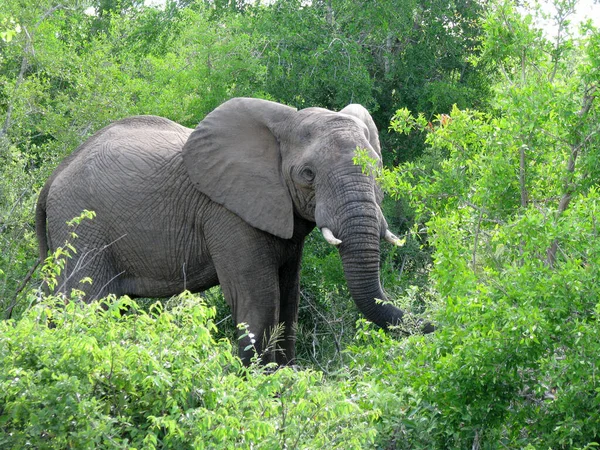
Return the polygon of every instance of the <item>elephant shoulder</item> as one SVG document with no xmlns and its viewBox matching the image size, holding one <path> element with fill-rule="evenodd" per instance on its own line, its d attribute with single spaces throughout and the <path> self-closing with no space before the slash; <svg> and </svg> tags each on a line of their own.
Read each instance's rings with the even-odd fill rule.
<svg viewBox="0 0 600 450">
<path fill-rule="evenodd" d="M 169 159 L 179 153 L 193 130 L 183 126 L 169 119 L 157 116 L 146 115 L 144 116 L 134 116 L 117 121 L 106 128 L 104 133 L 94 142 L 90 142 L 90 146 L 95 147 L 95 152 L 114 155 L 126 153 L 140 157 L 152 155 L 159 158 Z"/>
<path fill-rule="evenodd" d="M 60 166 L 67 166 L 75 160 L 89 155 L 96 152 L 99 148 L 108 149 L 112 147 L 111 143 L 138 142 L 141 150 L 146 144 L 146 139 L 156 139 L 162 136 L 163 140 L 170 141 L 176 145 L 183 144 L 187 139 L 193 130 L 183 126 L 169 119 L 162 117 L 150 115 L 141 115 L 126 118 L 116 121 L 99 130 L 77 148 L 63 160 Z"/>
<path fill-rule="evenodd" d="M 143 143 L 145 135 L 150 138 L 158 139 L 162 136 L 173 138 L 180 137 L 185 141 L 193 130 L 183 126 L 169 119 L 162 117 L 150 115 L 142 115 L 125 118 L 113 123 L 101 130 L 87 142 L 91 144 L 97 140 L 104 142 L 110 139 L 122 139 L 126 140 L 130 138 L 141 139 Z"/>
</svg>

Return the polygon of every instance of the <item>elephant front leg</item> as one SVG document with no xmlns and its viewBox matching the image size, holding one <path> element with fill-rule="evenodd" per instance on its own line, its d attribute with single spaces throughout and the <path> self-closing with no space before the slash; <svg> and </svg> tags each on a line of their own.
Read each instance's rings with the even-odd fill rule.
<svg viewBox="0 0 600 450">
<path fill-rule="evenodd" d="M 279 365 L 291 365 L 295 364 L 296 352 L 296 337 L 298 321 L 298 312 L 300 296 L 299 282 L 300 278 L 300 268 L 301 250 L 296 257 L 281 267 L 279 271 L 280 303 L 279 323 L 284 327 L 284 334 L 281 341 L 282 351 L 276 353 L 276 360 Z"/>
<path fill-rule="evenodd" d="M 210 216 L 204 229 L 208 250 L 212 258 L 225 299 L 232 309 L 232 314 L 236 325 L 245 324 L 245 328 L 240 331 L 239 354 L 245 364 L 249 364 L 256 351 L 264 364 L 275 360 L 281 364 L 287 364 L 295 358 L 295 330 L 298 314 L 298 284 L 301 250 L 302 244 L 295 244 L 295 248 L 289 248 L 289 244 L 274 236 L 245 224 L 240 218 L 224 209 L 219 209 L 219 214 Z M 279 331 L 273 334 L 274 329 Z"/>
<path fill-rule="evenodd" d="M 235 323 L 239 328 L 238 333 L 238 341 L 239 355 L 246 366 L 251 363 L 253 356 L 258 355 L 263 364 L 275 361 L 275 355 L 278 350 L 278 335 L 272 335 L 277 328 L 279 313 L 279 296 L 278 287 L 265 289 L 264 286 L 260 289 L 243 290 L 233 289 L 223 286 L 223 292 L 227 301 L 232 307 L 232 312 Z M 258 275 L 253 278 L 253 282 L 262 279 L 265 285 L 270 285 L 270 277 L 263 277 Z"/>
<path fill-rule="evenodd" d="M 239 356 L 247 366 L 256 352 L 264 363 L 274 360 L 273 349 L 268 346 L 272 331 L 279 322 L 280 308 L 280 300 L 278 266 L 275 259 L 269 250 L 269 242 L 265 242 L 264 234 L 255 231 L 253 235 L 245 236 L 241 235 L 236 239 L 222 239 L 221 234 L 216 235 L 209 248 L 225 299 L 232 309 L 232 316 L 237 326 L 244 324 L 238 334 Z"/>
</svg>

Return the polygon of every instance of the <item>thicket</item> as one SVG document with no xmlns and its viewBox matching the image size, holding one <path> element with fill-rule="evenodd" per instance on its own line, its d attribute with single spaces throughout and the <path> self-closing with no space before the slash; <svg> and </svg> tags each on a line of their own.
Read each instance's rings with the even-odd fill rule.
<svg viewBox="0 0 600 450">
<path fill-rule="evenodd" d="M 600 444 L 600 388 L 597 376 L 600 348 L 600 239 L 598 230 L 600 162 L 600 32 L 589 23 L 575 31 L 568 23 L 576 2 L 559 0 L 554 37 L 549 38 L 510 2 L 368 2 L 363 8 L 350 1 L 313 2 L 310 6 L 289 0 L 258 7 L 241 2 L 167 2 L 163 9 L 149 8 L 134 0 L 93 2 L 94 15 L 78 2 L 41 1 L 32 6 L 9 0 L 0 4 L 0 191 L 0 365 L 0 447 L 71 448 L 530 448 L 594 448 Z M 30 287 L 14 295 L 37 257 L 32 225 L 35 194 L 57 162 L 95 130 L 120 117 L 141 113 L 160 114 L 191 127 L 225 98 L 241 95 L 260 96 L 294 105 L 338 108 L 355 101 L 369 106 L 383 134 L 386 168 L 377 174 L 388 196 L 385 207 L 392 229 L 405 233 L 405 247 L 383 250 L 382 282 L 397 304 L 435 320 L 439 329 L 428 337 L 381 331 L 361 320 L 349 297 L 337 253 L 312 235 L 305 250 L 299 344 L 300 370 L 243 367 L 233 354 L 226 309 L 217 289 L 203 299 L 187 295 L 162 303 L 112 299 L 90 305 L 72 303 L 62 309 Z M 370 166 L 359 154 L 356 162 Z"/>
</svg>

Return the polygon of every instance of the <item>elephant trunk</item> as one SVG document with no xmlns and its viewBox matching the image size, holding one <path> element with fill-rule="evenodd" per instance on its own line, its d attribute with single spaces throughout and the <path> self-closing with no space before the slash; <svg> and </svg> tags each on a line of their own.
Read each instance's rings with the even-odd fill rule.
<svg viewBox="0 0 600 450">
<path fill-rule="evenodd" d="M 344 230 L 353 230 L 347 233 L 341 231 L 340 236 L 342 242 L 338 248 L 341 256 L 345 275 L 351 295 L 360 311 L 367 319 L 384 328 L 399 323 L 405 315 L 403 311 L 389 304 L 377 302 L 377 298 L 385 302 L 386 298 L 380 284 L 380 276 L 379 223 L 376 218 L 356 217 L 346 221 Z"/>
<path fill-rule="evenodd" d="M 405 314 L 402 310 L 388 303 L 380 283 L 380 242 L 382 238 L 396 245 L 401 245 L 401 241 L 389 231 L 381 210 L 376 200 L 375 179 L 364 175 L 359 166 L 353 166 L 349 172 L 345 165 L 339 172 L 334 172 L 328 179 L 340 182 L 323 186 L 317 193 L 315 212 L 315 221 L 323 234 L 324 239 L 331 244 L 337 246 L 341 257 L 345 276 L 350 293 L 359 310 L 370 321 L 384 328 L 401 323 Z M 426 333 L 434 331 L 434 327 L 428 322 L 421 322 L 421 330 Z"/>
<path fill-rule="evenodd" d="M 349 208 L 355 212 L 346 215 L 346 220 L 340 231 L 341 242 L 339 249 L 346 279 L 351 295 L 358 308 L 367 319 L 384 328 L 401 323 L 404 315 L 402 310 L 386 302 L 386 297 L 381 287 L 380 280 L 380 250 L 381 222 L 376 209 L 365 203 L 358 208 L 355 204 Z M 423 322 L 420 329 L 427 334 L 435 329 L 429 322 Z"/>
</svg>

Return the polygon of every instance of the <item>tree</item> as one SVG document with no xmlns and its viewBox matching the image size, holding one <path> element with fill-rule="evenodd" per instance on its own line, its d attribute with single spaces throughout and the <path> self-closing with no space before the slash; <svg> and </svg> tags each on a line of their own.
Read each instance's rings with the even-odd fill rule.
<svg viewBox="0 0 600 450">
<path fill-rule="evenodd" d="M 587 24 L 578 39 L 565 38 L 566 16 L 559 16 L 559 39 L 549 43 L 533 25 L 531 17 L 522 17 L 511 2 L 495 3 L 484 25 L 485 36 L 479 61 L 496 60 L 502 77 L 495 87 L 491 113 L 454 108 L 449 115 L 438 115 L 433 122 L 424 115 L 413 116 L 406 110 L 399 111 L 391 127 L 405 133 L 415 128 L 426 135 L 427 149 L 420 162 L 405 164 L 384 176 L 383 183 L 395 194 L 407 192 L 426 228 L 434 259 L 431 279 L 441 300 L 438 331 L 431 342 L 419 341 L 395 360 L 403 372 L 403 399 L 411 404 L 398 423 L 416 414 L 423 422 L 413 432 L 425 448 L 433 438 L 439 447 L 490 448 L 499 445 L 510 447 L 574 448 L 590 445 L 599 438 L 598 389 L 595 373 L 598 362 L 600 329 L 598 325 L 600 248 L 597 225 L 599 210 L 600 111 L 597 96 L 600 79 L 600 32 Z"/>
<path fill-rule="evenodd" d="M 303 6 L 301 1 L 277 1 L 269 7 L 258 6 L 250 10 L 255 19 L 246 23 L 258 44 L 258 55 L 267 69 L 267 81 L 265 91 L 275 99 L 296 107 L 319 106 L 334 109 L 340 109 L 352 102 L 362 103 L 370 107 L 374 106 L 372 96 L 373 83 L 367 68 L 367 60 L 359 43 L 339 30 L 335 25 L 327 20 L 327 15 L 319 5 Z"/>
<path fill-rule="evenodd" d="M 344 32 L 357 40 L 370 58 L 368 65 L 371 76 L 375 80 L 373 94 L 378 106 L 375 116 L 388 149 L 394 149 L 394 154 L 388 155 L 388 159 L 395 162 L 410 160 L 421 153 L 423 145 L 415 136 L 406 137 L 390 136 L 386 133 L 389 121 L 396 110 L 403 107 L 422 112 L 430 118 L 437 114 L 448 113 L 452 106 L 485 108 L 489 102 L 492 64 L 473 65 L 473 58 L 479 54 L 482 31 L 480 22 L 486 3 L 463 0 L 452 2 L 437 1 L 424 3 L 420 2 L 399 2 L 395 0 L 371 2 L 358 9 L 355 3 L 339 0 L 333 2 L 336 21 Z"/>
<path fill-rule="evenodd" d="M 258 6 L 248 9 L 248 14 L 252 19 L 247 22 L 260 43 L 256 51 L 267 67 L 269 83 L 264 88 L 274 98 L 296 106 L 320 106 L 336 109 L 353 102 L 363 103 L 372 111 L 386 143 L 389 120 L 398 107 L 406 107 L 426 112 L 429 116 L 448 112 L 454 102 L 463 107 L 485 106 L 489 97 L 490 71 L 487 64 L 473 65 L 471 61 L 478 52 L 481 30 L 478 19 L 483 12 L 483 4 L 467 1 L 449 3 L 440 1 L 425 5 L 417 2 L 401 2 L 390 0 L 357 4 L 344 0 L 316 1 L 306 5 L 299 1 L 277 1 L 268 7 Z M 407 160 L 419 154 L 422 144 L 413 139 L 402 143 L 401 149 L 386 157 L 390 160 Z M 399 143 L 396 137 L 394 144 L 386 147 L 391 149 Z"/>
</svg>

